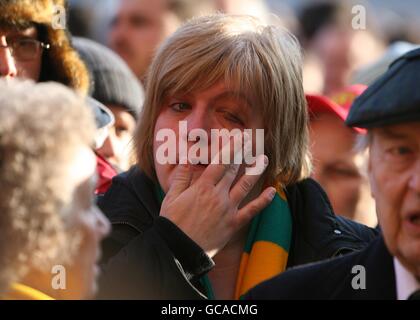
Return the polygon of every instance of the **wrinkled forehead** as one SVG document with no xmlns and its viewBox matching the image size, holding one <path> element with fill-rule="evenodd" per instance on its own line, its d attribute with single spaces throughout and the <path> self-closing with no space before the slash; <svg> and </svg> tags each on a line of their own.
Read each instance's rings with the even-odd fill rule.
<svg viewBox="0 0 420 320">
<path fill-rule="evenodd" d="M 378 138 L 376 139 L 385 141 L 394 140 L 409 140 L 420 144 L 420 120 L 415 122 L 409 122 L 400 124 L 392 125 L 381 127 L 371 129 L 370 132 L 373 138 Z"/>
</svg>

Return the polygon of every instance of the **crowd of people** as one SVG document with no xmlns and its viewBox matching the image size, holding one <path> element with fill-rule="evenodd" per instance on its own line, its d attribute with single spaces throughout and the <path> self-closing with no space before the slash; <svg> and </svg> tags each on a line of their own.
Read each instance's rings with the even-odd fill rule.
<svg viewBox="0 0 420 320">
<path fill-rule="evenodd" d="M 271 14 L 265 1 L 256 0 L 117 0 L 102 44 L 92 39 L 79 7 L 64 0 L 0 0 L 0 281 L 0 299 L 247 299 L 420 299 L 420 95 L 416 87 L 420 72 L 420 51 L 415 43 L 397 42 L 388 46 L 386 38 L 372 23 L 363 31 L 352 28 L 352 6 L 335 1 L 317 1 L 304 7 L 296 17 L 296 26 Z M 355 287 L 354 266 L 363 267 L 363 276 Z M 57 26 L 57 18 L 63 23 L 63 8 L 68 25 Z"/>
</svg>

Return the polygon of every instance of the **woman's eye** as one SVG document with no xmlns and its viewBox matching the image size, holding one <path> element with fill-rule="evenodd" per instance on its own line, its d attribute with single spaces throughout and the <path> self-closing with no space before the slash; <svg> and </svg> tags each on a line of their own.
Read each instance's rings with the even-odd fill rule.
<svg viewBox="0 0 420 320">
<path fill-rule="evenodd" d="M 115 126 L 115 131 L 117 136 L 119 136 L 123 134 L 128 133 L 128 128 L 121 126 L 117 126 L 116 128 Z"/>
<path fill-rule="evenodd" d="M 191 106 L 189 104 L 185 103 L 181 103 L 183 102 L 179 103 L 175 103 L 170 105 L 171 109 L 177 112 L 182 112 L 182 111 L 191 109 Z"/>
<path fill-rule="evenodd" d="M 243 122 L 240 118 L 233 114 L 228 112 L 226 112 L 225 115 L 226 119 L 227 119 L 232 122 L 236 123 L 243 126 L 244 124 Z"/>
</svg>

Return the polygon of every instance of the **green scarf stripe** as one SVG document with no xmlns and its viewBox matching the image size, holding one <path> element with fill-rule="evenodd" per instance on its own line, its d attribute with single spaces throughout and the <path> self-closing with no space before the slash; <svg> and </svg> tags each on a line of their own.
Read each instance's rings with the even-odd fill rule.
<svg viewBox="0 0 420 320">
<path fill-rule="evenodd" d="M 254 243 L 258 241 L 263 241 L 272 242 L 282 247 L 287 253 L 289 250 L 291 241 L 292 221 L 290 210 L 286 201 L 284 201 L 277 193 L 271 204 L 267 207 L 256 217 L 252 221 L 249 233 L 247 239 L 244 251 L 250 253 Z"/>
<path fill-rule="evenodd" d="M 245 244 L 244 251 L 245 252 L 249 254 L 251 251 L 252 247 L 254 243 L 254 239 L 256 238 L 258 230 L 259 224 L 260 226 L 261 214 L 259 214 L 253 218 L 248 232 L 247 239 Z"/>
<path fill-rule="evenodd" d="M 270 241 L 275 243 L 282 247 L 287 253 L 290 247 L 291 239 L 292 223 L 292 219 L 290 211 L 287 202 L 282 199 L 277 195 L 276 196 L 270 205 L 263 211 L 265 213 L 262 217 L 258 232 L 254 241 Z"/>
</svg>

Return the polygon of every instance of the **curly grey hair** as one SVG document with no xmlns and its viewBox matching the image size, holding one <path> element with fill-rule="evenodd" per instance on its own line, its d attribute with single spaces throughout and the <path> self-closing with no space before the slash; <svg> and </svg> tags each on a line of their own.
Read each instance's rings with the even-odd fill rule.
<svg viewBox="0 0 420 320">
<path fill-rule="evenodd" d="M 54 259 L 58 258 L 64 261 L 69 258 L 63 256 L 72 254 L 77 246 L 77 237 L 68 235 L 66 216 L 64 208 L 72 200 L 65 182 L 68 165 L 76 149 L 84 145 L 91 146 L 95 130 L 93 116 L 85 105 L 84 100 L 63 85 L 50 83 L 36 84 L 30 81 L 10 81 L 0 80 L 0 250 L 0 293 L 7 288 L 9 284 L 23 276 L 28 266 L 44 268 Z"/>
</svg>

